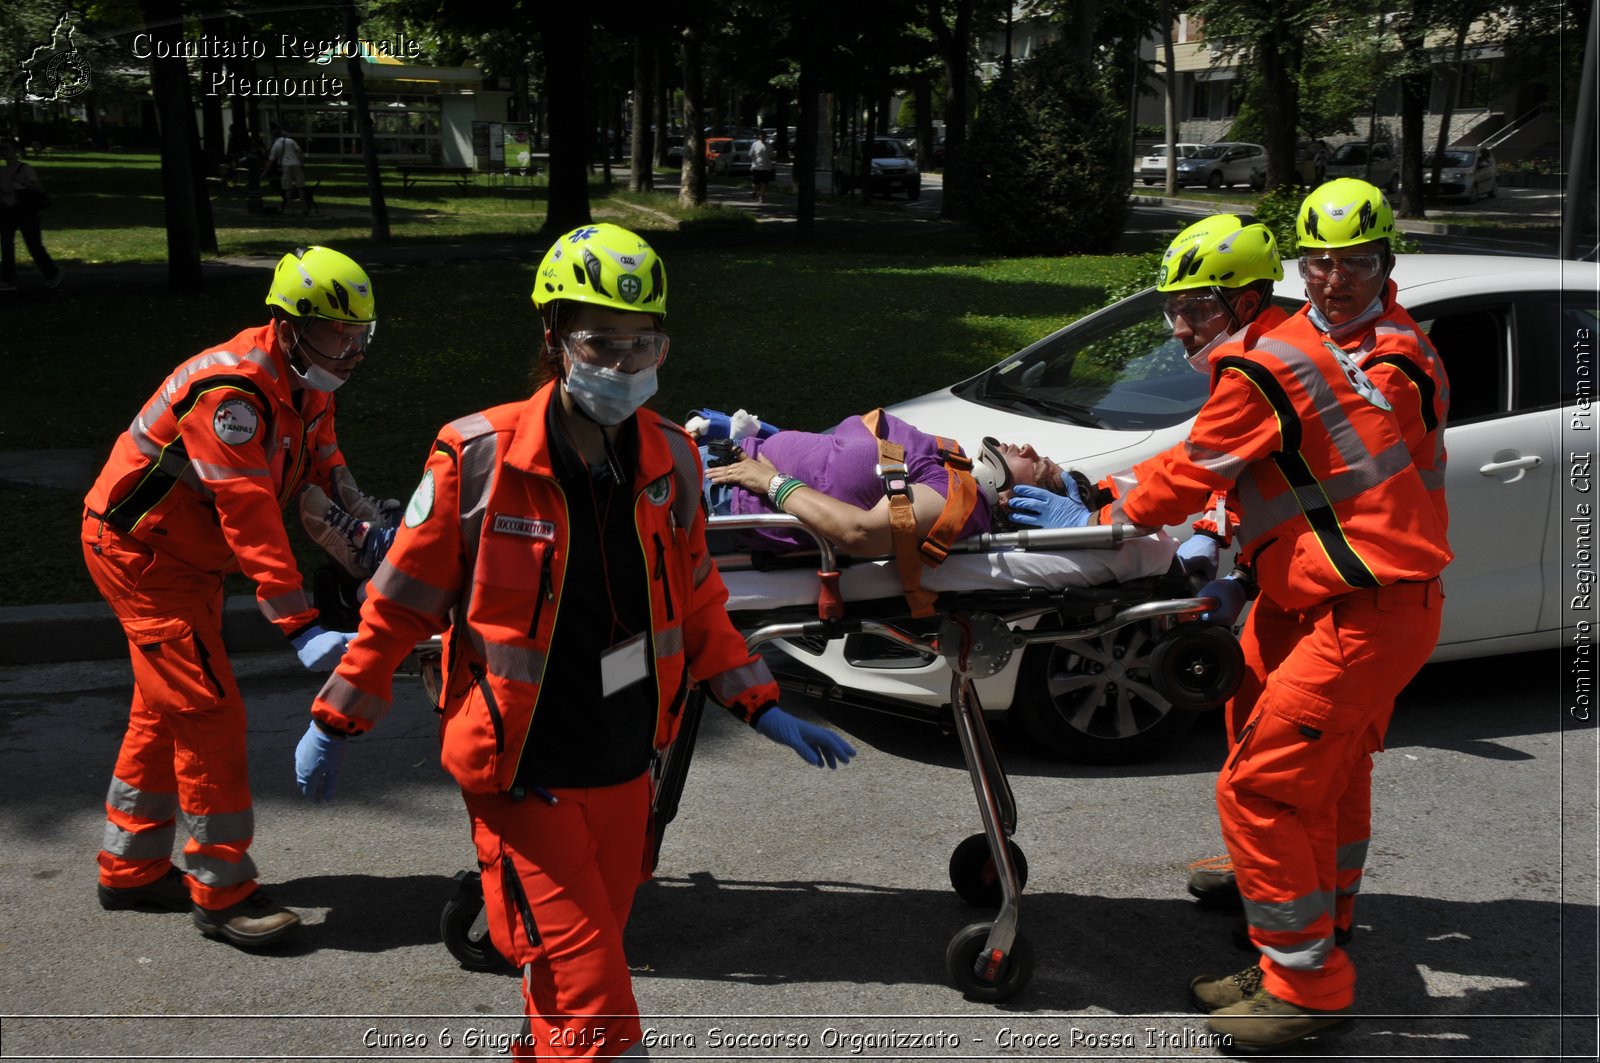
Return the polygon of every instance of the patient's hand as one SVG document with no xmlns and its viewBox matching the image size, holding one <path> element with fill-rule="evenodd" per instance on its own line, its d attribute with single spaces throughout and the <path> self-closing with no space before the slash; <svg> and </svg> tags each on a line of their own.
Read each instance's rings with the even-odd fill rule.
<svg viewBox="0 0 1600 1063">
<path fill-rule="evenodd" d="M 765 495 L 772 478 L 780 472 L 763 454 L 755 458 L 749 458 L 719 467 L 707 468 L 706 477 L 713 483 L 732 484 L 758 495 Z"/>
</svg>

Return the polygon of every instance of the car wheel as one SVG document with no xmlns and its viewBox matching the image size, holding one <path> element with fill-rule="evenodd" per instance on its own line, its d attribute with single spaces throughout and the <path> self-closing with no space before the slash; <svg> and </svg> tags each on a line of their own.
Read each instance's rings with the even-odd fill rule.
<svg viewBox="0 0 1600 1063">
<path fill-rule="evenodd" d="M 1157 640 L 1148 625 L 1135 624 L 1095 638 L 1068 643 L 1035 645 L 1027 649 L 1019 669 L 1016 691 L 1010 711 L 1017 724 L 1049 755 L 1074 762 L 1107 765 L 1135 763 L 1151 759 L 1192 725 L 1197 714 L 1177 708 L 1153 688 L 1149 660 Z"/>
<path fill-rule="evenodd" d="M 1152 186 L 1156 184 L 1156 181 L 1152 179 L 1143 179 L 1143 184 L 1147 186 Z"/>
<path fill-rule="evenodd" d="M 1224 187 L 1222 177 L 1220 173 L 1212 173 L 1207 180 L 1207 187 L 1213 190 L 1218 190 Z"/>
<path fill-rule="evenodd" d="M 1497 198 L 1497 187 L 1495 183 L 1491 183 L 1488 187 L 1487 198 Z"/>
</svg>

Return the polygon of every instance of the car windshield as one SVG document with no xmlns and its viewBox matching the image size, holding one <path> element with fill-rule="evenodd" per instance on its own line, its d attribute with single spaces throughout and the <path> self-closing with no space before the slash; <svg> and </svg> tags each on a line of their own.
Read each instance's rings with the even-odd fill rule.
<svg viewBox="0 0 1600 1063">
<path fill-rule="evenodd" d="M 1470 167 L 1474 165 L 1474 157 L 1471 152 L 1459 151 L 1447 151 L 1442 155 L 1443 163 L 1436 163 L 1445 167 L 1459 168 Z M 1425 160 L 1423 164 L 1425 168 L 1434 166 L 1439 156 L 1431 154 Z"/>
<path fill-rule="evenodd" d="M 890 139 L 880 139 L 874 141 L 872 145 L 873 158 L 908 158 L 908 153 L 904 145 L 901 141 Z"/>
<path fill-rule="evenodd" d="M 1192 157 L 1199 159 L 1214 159 L 1221 158 L 1223 154 L 1226 150 L 1226 146 L 1220 145 L 1210 145 L 1199 148 L 1194 152 Z"/>
<path fill-rule="evenodd" d="M 1090 321 L 1055 334 L 954 388 L 955 394 L 972 401 L 1049 420 L 1125 431 L 1154 430 L 1179 424 L 1195 415 L 1207 397 L 1208 379 L 1188 366 L 1182 345 L 1173 338 L 1162 314 L 1163 298 L 1153 289 L 1114 305 Z"/>
<path fill-rule="evenodd" d="M 1365 144 L 1357 143 L 1351 143 L 1340 146 L 1333 154 L 1331 161 L 1337 164 L 1360 164 L 1367 162 L 1367 149 Z"/>
</svg>

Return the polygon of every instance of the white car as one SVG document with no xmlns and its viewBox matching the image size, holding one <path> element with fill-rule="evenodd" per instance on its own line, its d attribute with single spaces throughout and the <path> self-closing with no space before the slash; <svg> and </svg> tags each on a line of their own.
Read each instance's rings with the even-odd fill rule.
<svg viewBox="0 0 1600 1063">
<path fill-rule="evenodd" d="M 1394 273 L 1402 302 L 1428 333 L 1451 376 L 1452 407 L 1446 434 L 1450 543 L 1456 559 L 1444 574 L 1446 601 L 1436 661 L 1556 647 L 1563 638 L 1562 552 L 1571 535 L 1561 493 L 1570 473 L 1562 436 L 1577 403 L 1578 375 L 1563 355 L 1571 338 L 1599 333 L 1600 267 L 1594 263 L 1506 257 L 1403 255 Z M 1206 377 L 1189 369 L 1163 321 L 1160 299 L 1152 288 L 1089 315 L 963 382 L 888 409 L 923 430 L 956 437 L 971 452 L 984 436 L 1025 443 L 1094 479 L 1131 466 L 1182 440 L 1207 393 Z M 1012 714 L 1038 748 L 1064 758 L 1095 763 L 1127 763 L 1148 758 L 1189 726 L 1193 714 L 1172 708 L 1140 682 L 1108 683 L 1109 670 L 1137 675 L 1150 646 L 1144 629 L 1133 626 L 1087 644 L 1033 646 L 977 688 L 986 712 Z M 942 660 L 929 660 L 882 639 L 860 635 L 834 642 L 783 643 L 773 665 L 807 680 L 809 691 L 860 704 L 937 717 L 949 696 L 950 676 Z M 1304 301 L 1303 287 L 1291 262 L 1276 301 L 1292 311 Z"/>
<path fill-rule="evenodd" d="M 1158 144 L 1153 147 L 1150 154 L 1144 156 L 1138 169 L 1138 175 L 1145 185 L 1153 185 L 1166 179 L 1167 144 Z M 1175 158 L 1179 160 L 1190 158 L 1205 146 L 1197 143 L 1176 143 Z"/>
<path fill-rule="evenodd" d="M 1457 145 L 1446 149 L 1440 160 L 1440 177 L 1438 187 L 1432 187 L 1432 173 L 1437 159 L 1432 152 L 1423 161 L 1424 180 L 1428 182 L 1430 193 L 1445 198 L 1460 198 L 1470 203 L 1481 197 L 1494 198 L 1497 193 L 1497 166 L 1491 150 L 1474 145 Z"/>
</svg>

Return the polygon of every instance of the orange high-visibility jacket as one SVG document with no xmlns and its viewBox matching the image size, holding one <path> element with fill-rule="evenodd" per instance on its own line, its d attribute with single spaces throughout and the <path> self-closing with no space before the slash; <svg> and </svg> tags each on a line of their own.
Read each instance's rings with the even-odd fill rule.
<svg viewBox="0 0 1600 1063">
<path fill-rule="evenodd" d="M 1406 445 L 1444 525 L 1448 526 L 1445 490 L 1446 451 L 1443 436 L 1449 412 L 1450 386 L 1443 362 L 1414 319 L 1396 302 L 1397 287 L 1391 279 L 1382 294 L 1383 312 L 1371 325 L 1337 341 L 1389 400 Z M 1297 345 L 1330 339 L 1311 322 L 1305 307 L 1287 322 L 1284 335 Z"/>
<path fill-rule="evenodd" d="M 183 362 L 165 381 L 115 443 L 111 456 L 84 501 L 90 513 L 154 549 L 179 557 L 194 568 L 217 574 L 239 571 L 256 583 L 259 606 L 268 619 L 289 635 L 317 620 L 289 543 L 281 510 L 307 481 L 332 491 L 331 470 L 345 463 L 334 432 L 333 394 L 294 388 L 286 354 L 278 347 L 270 325 L 248 330 Z"/>
<path fill-rule="evenodd" d="M 1137 466 L 1102 519 L 1156 526 L 1178 522 L 1203 507 L 1216 490 L 1232 491 L 1240 518 L 1241 560 L 1250 565 L 1261 592 L 1286 608 L 1302 609 L 1354 590 L 1435 577 L 1452 558 L 1441 523 L 1383 396 L 1347 356 L 1318 342 L 1300 345 L 1284 339 L 1283 327 L 1253 342 L 1230 344 L 1214 356 L 1214 387 L 1185 441 Z"/>
<path fill-rule="evenodd" d="M 389 554 L 370 583 L 359 633 L 312 706 L 315 717 L 329 727 L 351 733 L 368 730 L 390 707 L 393 670 L 420 640 L 451 626 L 445 647 L 441 762 L 465 790 L 481 794 L 510 790 L 532 722 L 565 587 L 569 525 L 567 501 L 556 477 L 545 419 L 557 385 L 551 382 L 530 399 L 461 418 L 442 429 Z M 704 680 L 714 697 L 748 722 L 779 700 L 778 688 L 763 661 L 750 653 L 725 612 L 727 592 L 707 549 L 699 451 L 683 429 L 648 411 L 639 411 L 639 459 L 634 482 L 634 521 L 649 580 L 650 638 L 658 696 L 657 749 L 671 744 L 691 682 Z M 574 594 L 597 593 L 595 587 L 574 587 Z"/>
</svg>

